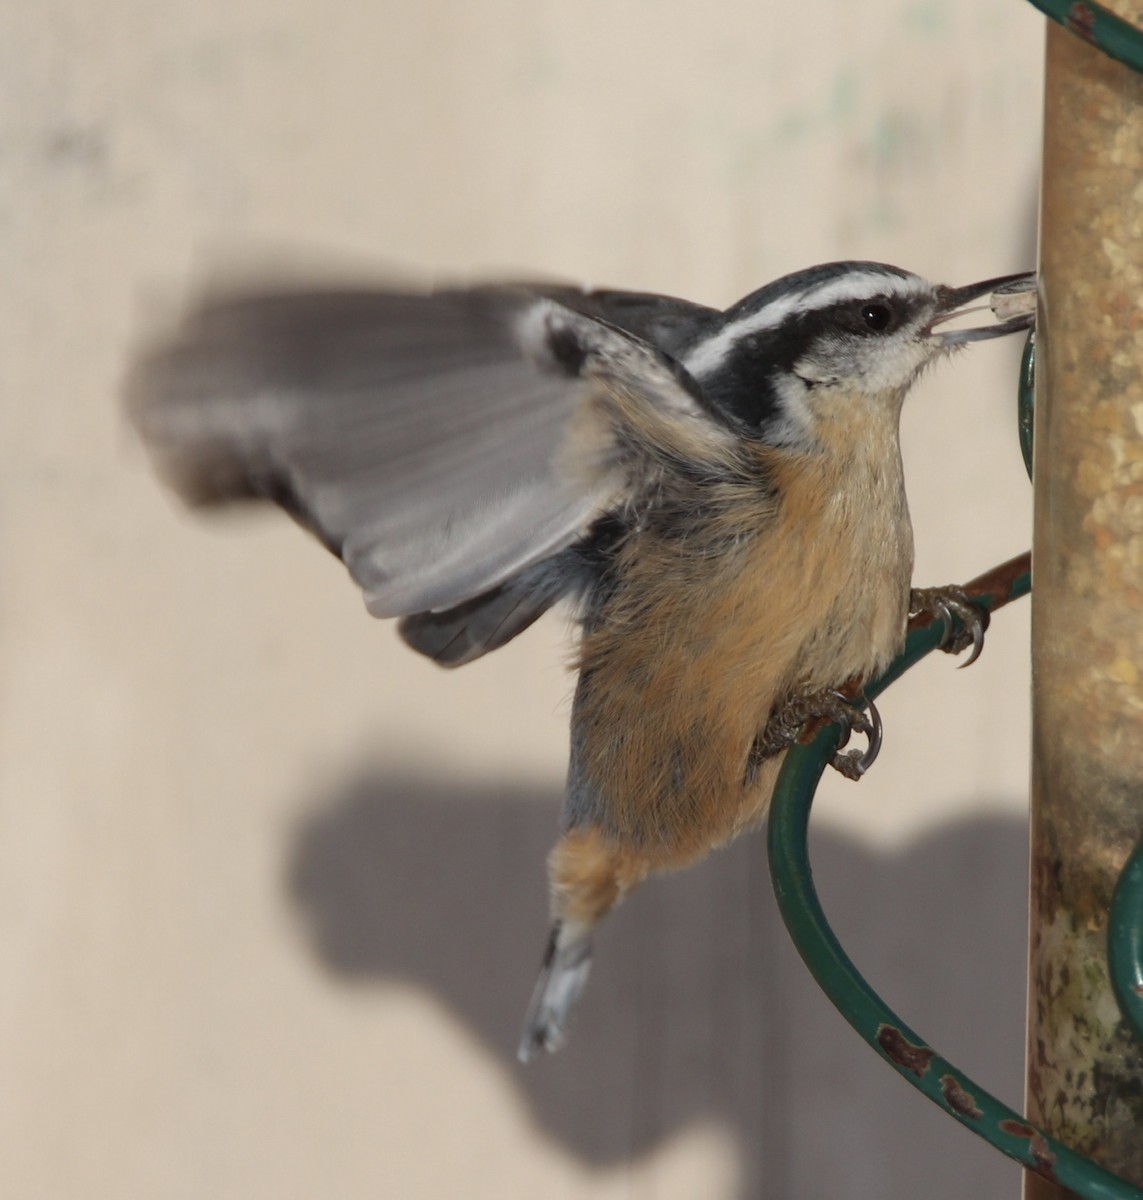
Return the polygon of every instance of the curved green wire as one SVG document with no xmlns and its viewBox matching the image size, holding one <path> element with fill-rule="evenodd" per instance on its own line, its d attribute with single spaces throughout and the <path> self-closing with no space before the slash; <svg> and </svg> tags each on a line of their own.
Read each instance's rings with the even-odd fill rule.
<svg viewBox="0 0 1143 1200">
<path fill-rule="evenodd" d="M 1143 32 L 1093 0 L 1029 0 L 1035 7 L 1047 16 L 1106 54 L 1137 72 L 1143 73 Z"/>
<path fill-rule="evenodd" d="M 769 817 L 768 848 L 771 876 L 779 907 L 794 944 L 824 992 L 856 1031 L 922 1093 L 1003 1153 L 1090 1200 L 1141 1200 L 1143 1192 L 1036 1128 L 937 1054 L 884 1003 L 852 964 L 832 932 L 813 887 L 807 841 L 809 815 L 816 786 L 841 736 L 835 727 L 825 727 L 809 744 L 792 747 L 779 776 Z M 1120 876 L 1109 916 L 1109 966 L 1113 987 L 1123 1015 L 1143 1040 L 1143 841 Z M 992 611 L 1031 591 L 1030 555 L 1025 562 L 1016 559 L 968 588 L 973 600 Z M 936 622 L 910 631 L 904 650 L 882 677 L 865 688 L 866 696 L 875 697 L 939 644 L 944 627 Z M 1031 478 L 1035 353 L 1034 335 L 1030 335 L 1023 354 L 1018 393 L 1018 420 L 1021 449 Z M 989 586 L 989 578 L 1004 580 L 1003 587 Z"/>
<path fill-rule="evenodd" d="M 1021 452 L 1029 478 L 1033 479 L 1033 450 L 1035 355 L 1035 333 L 1033 329 L 1028 335 L 1023 352 L 1019 372 L 1018 395 L 1018 433 Z"/>
<path fill-rule="evenodd" d="M 809 743 L 792 747 L 779 775 L 769 816 L 768 851 L 772 882 L 782 916 L 796 947 L 825 994 L 857 1032 L 910 1083 L 961 1123 L 1015 1161 L 1089 1200 L 1143 1200 L 1143 1191 L 1111 1173 L 1029 1123 L 941 1057 L 894 1014 L 851 963 L 828 924 L 813 885 L 807 845 L 809 816 L 816 786 L 840 739 L 839 729 L 827 725 Z M 1109 916 L 1108 957 L 1113 986 L 1122 1014 L 1143 1040 L 1143 840 L 1120 875 Z M 1038 9 L 1099 49 L 1138 72 L 1143 72 L 1143 33 L 1091 0 L 1030 0 Z M 1031 478 L 1034 401 L 1035 340 L 1030 334 L 1021 363 L 1018 410 L 1021 452 Z M 939 644 L 943 630 L 936 622 L 910 631 L 905 650 L 882 677 L 864 689 L 873 698 Z M 1030 591 L 1030 560 L 1026 569 L 1011 579 L 1011 563 L 993 573 L 1008 584 L 998 591 L 977 590 L 972 600 L 992 610 Z"/>
<path fill-rule="evenodd" d="M 1114 991 L 1122 1014 L 1133 1027 L 1137 1037 L 1143 1039 L 1143 840 L 1132 854 L 1120 875 L 1114 894 L 1109 916 L 1108 941 L 1109 968 Z"/>
<path fill-rule="evenodd" d="M 854 1029 L 911 1084 L 968 1128 L 1026 1167 L 1091 1200 L 1141 1200 L 1143 1192 L 1036 1128 L 935 1052 L 885 1004 L 863 979 L 833 935 L 818 900 L 807 861 L 807 829 L 814 787 L 838 743 L 838 731 L 833 726 L 822 731 L 809 745 L 795 747 L 787 756 L 769 820 L 770 865 L 784 922 L 819 985 Z M 915 658 L 924 657 L 932 645 L 924 647 Z"/>
<path fill-rule="evenodd" d="M 816 786 L 841 737 L 836 726 L 826 726 L 809 743 L 792 747 L 779 775 L 769 816 L 768 849 L 771 878 L 783 919 L 798 950 L 823 991 L 855 1030 L 910 1083 L 960 1122 L 1026 1167 L 1092 1200 L 1142 1200 L 1143 1192 L 1046 1134 L 990 1094 L 933 1050 L 886 1005 L 855 968 L 829 927 L 813 884 L 807 845 L 809 816 Z M 904 651 L 884 675 L 864 690 L 872 698 L 940 644 L 943 628 L 939 621 L 911 631 Z M 1024 566 L 1005 588 L 992 591 L 969 587 L 973 601 L 992 611 L 1030 591 L 1030 565 L 1025 555 L 1019 564 Z M 1139 968 L 1143 923 L 1125 920 L 1122 928 L 1123 954 Z M 1134 858 L 1136 897 L 1143 896 L 1143 853 Z M 1135 993 L 1134 1000 L 1143 1009 L 1143 995 Z M 1134 983 L 1143 988 L 1142 972 Z"/>
</svg>

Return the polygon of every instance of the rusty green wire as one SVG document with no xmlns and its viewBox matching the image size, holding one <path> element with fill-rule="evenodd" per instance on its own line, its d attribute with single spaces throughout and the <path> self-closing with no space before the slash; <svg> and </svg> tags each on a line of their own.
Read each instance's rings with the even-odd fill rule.
<svg viewBox="0 0 1143 1200">
<path fill-rule="evenodd" d="M 1143 1200 L 1143 1191 L 1048 1135 L 1005 1105 L 943 1058 L 889 1008 L 852 964 L 829 926 L 814 888 L 808 854 L 808 822 L 816 786 L 842 735 L 835 726 L 826 726 L 809 742 L 791 748 L 778 778 L 769 818 L 768 849 L 772 883 L 784 921 L 798 951 L 825 994 L 863 1038 L 911 1084 L 956 1119 L 1009 1157 L 1087 1200 Z M 1109 916 L 1108 955 L 1113 989 L 1125 1020 L 1143 1040 L 1143 841 L 1120 875 Z M 1091 0 L 1030 0 L 1038 9 L 1111 57 L 1143 74 L 1143 33 Z M 966 586 L 973 601 L 992 611 L 1031 591 L 1031 555 L 1024 555 Z M 865 695 L 872 699 L 940 643 L 943 626 L 929 618 L 910 628 L 905 649 L 882 677 L 865 688 Z M 1018 393 L 1018 428 L 1022 455 L 1031 478 L 1035 343 L 1030 335 L 1023 354 Z"/>
<path fill-rule="evenodd" d="M 1143 840 L 1132 854 L 1120 875 L 1113 897 L 1109 918 L 1108 941 L 1109 972 L 1121 1013 L 1134 1029 L 1137 1037 L 1143 1039 Z"/>
<path fill-rule="evenodd" d="M 1142 1200 L 1143 1192 L 1056 1140 L 1001 1102 L 936 1052 L 883 1001 L 853 965 L 830 928 L 814 888 L 808 853 L 808 824 L 815 788 L 841 736 L 836 726 L 826 726 L 809 743 L 792 747 L 780 773 L 769 816 L 768 847 L 771 877 L 782 917 L 800 955 L 831 1002 L 873 1049 L 928 1098 L 1002 1152 L 1025 1166 L 1090 1200 Z M 992 611 L 1028 593 L 1031 585 L 1030 555 L 1024 554 L 966 586 L 972 601 Z M 873 698 L 939 645 L 944 631 L 941 621 L 927 618 L 910 630 L 905 649 L 884 675 L 864 690 Z M 1139 883 L 1143 886 L 1143 856 L 1138 858 Z"/>
<path fill-rule="evenodd" d="M 1143 73 L 1143 37 L 1133 25 L 1093 0 L 1030 0 L 1033 6 L 1080 38 L 1136 72 Z"/>
</svg>

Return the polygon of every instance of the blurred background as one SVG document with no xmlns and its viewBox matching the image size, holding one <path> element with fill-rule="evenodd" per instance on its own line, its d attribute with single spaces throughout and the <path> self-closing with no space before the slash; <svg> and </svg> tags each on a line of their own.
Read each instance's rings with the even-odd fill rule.
<svg viewBox="0 0 1143 1200">
<path fill-rule="evenodd" d="M 799 5 L 427 0 L 419 5 L 305 0 L 10 0 L 0 4 L 0 1193 L 47 1200 L 198 1200 L 454 1196 L 803 1198 L 1015 1195 L 1018 1172 L 924 1102 L 856 1040 L 810 984 L 774 915 L 759 836 L 635 895 L 602 933 L 592 984 L 566 1051 L 523 1069 L 513 1054 L 547 928 L 543 859 L 553 838 L 565 762 L 570 690 L 566 625 L 550 617 L 499 654 L 449 675 L 403 649 L 390 626 L 370 621 L 339 563 L 273 512 L 204 523 L 181 513 L 153 479 L 121 416 L 117 391 L 140 332 L 207 271 L 246 255 L 286 252 L 362 274 L 430 281 L 528 275 L 667 292 L 722 306 L 783 272 L 834 258 L 879 258 L 953 284 L 1034 266 L 1043 22 L 1019 0 L 805 0 Z M 861 785 L 828 779 L 815 815 L 815 876 L 852 956 L 911 1025 L 1012 1104 L 1021 1097 L 1028 667 L 1026 601 L 996 619 L 982 660 L 966 673 L 936 655 L 883 698 L 887 746 Z M 926 378 L 905 409 L 903 439 L 922 585 L 966 579 L 1028 546 L 1031 496 L 1015 440 L 1015 341 L 984 344 Z"/>
</svg>

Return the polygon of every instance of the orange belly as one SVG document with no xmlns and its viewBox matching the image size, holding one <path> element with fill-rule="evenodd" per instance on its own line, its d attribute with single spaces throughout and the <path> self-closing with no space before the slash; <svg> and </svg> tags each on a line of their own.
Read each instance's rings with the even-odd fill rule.
<svg viewBox="0 0 1143 1200">
<path fill-rule="evenodd" d="M 868 678 L 887 665 L 903 640 L 912 562 L 911 532 L 900 479 L 877 480 L 891 493 L 869 502 L 831 490 L 829 477 L 772 451 L 768 473 L 779 485 L 771 494 L 737 498 L 705 533 L 700 523 L 684 538 L 637 536 L 620 556 L 617 588 L 584 638 L 581 687 L 575 714 L 573 780 L 592 800 L 577 814 L 573 797 L 569 832 L 583 839 L 592 828 L 592 854 L 632 851 L 637 865 L 623 866 L 624 876 L 685 866 L 763 817 L 781 758 L 766 763 L 748 782 L 746 767 L 751 746 L 774 710 L 793 690 L 838 687 L 853 676 Z"/>
</svg>

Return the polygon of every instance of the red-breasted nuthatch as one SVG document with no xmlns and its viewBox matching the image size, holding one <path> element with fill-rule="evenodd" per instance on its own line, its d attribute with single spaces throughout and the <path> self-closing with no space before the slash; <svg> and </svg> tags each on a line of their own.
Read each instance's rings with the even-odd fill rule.
<svg viewBox="0 0 1143 1200">
<path fill-rule="evenodd" d="M 911 603 L 912 538 L 899 453 L 899 416 L 905 395 L 923 367 L 957 345 L 1029 327 L 1033 277 L 1008 277 L 954 290 L 876 262 L 841 262 L 790 274 L 722 311 L 656 295 L 529 285 L 484 287 L 420 294 L 367 289 L 275 289 L 207 299 L 138 364 L 130 385 L 131 414 L 167 478 L 194 504 L 259 498 L 276 501 L 344 560 L 374 616 L 398 617 L 405 642 L 445 666 L 457 666 L 504 645 L 561 598 L 576 603 L 582 623 L 567 792 L 550 869 L 554 928 L 525 1028 L 520 1057 L 559 1046 L 588 972 L 593 926 L 646 875 L 691 864 L 763 818 L 785 749 L 809 715 L 843 716 L 872 734 L 872 725 L 831 690 L 878 674 L 901 648 Z M 950 321 L 979 299 L 999 323 L 951 329 Z M 834 764 L 854 776 L 865 763 L 839 753 Z"/>
</svg>

